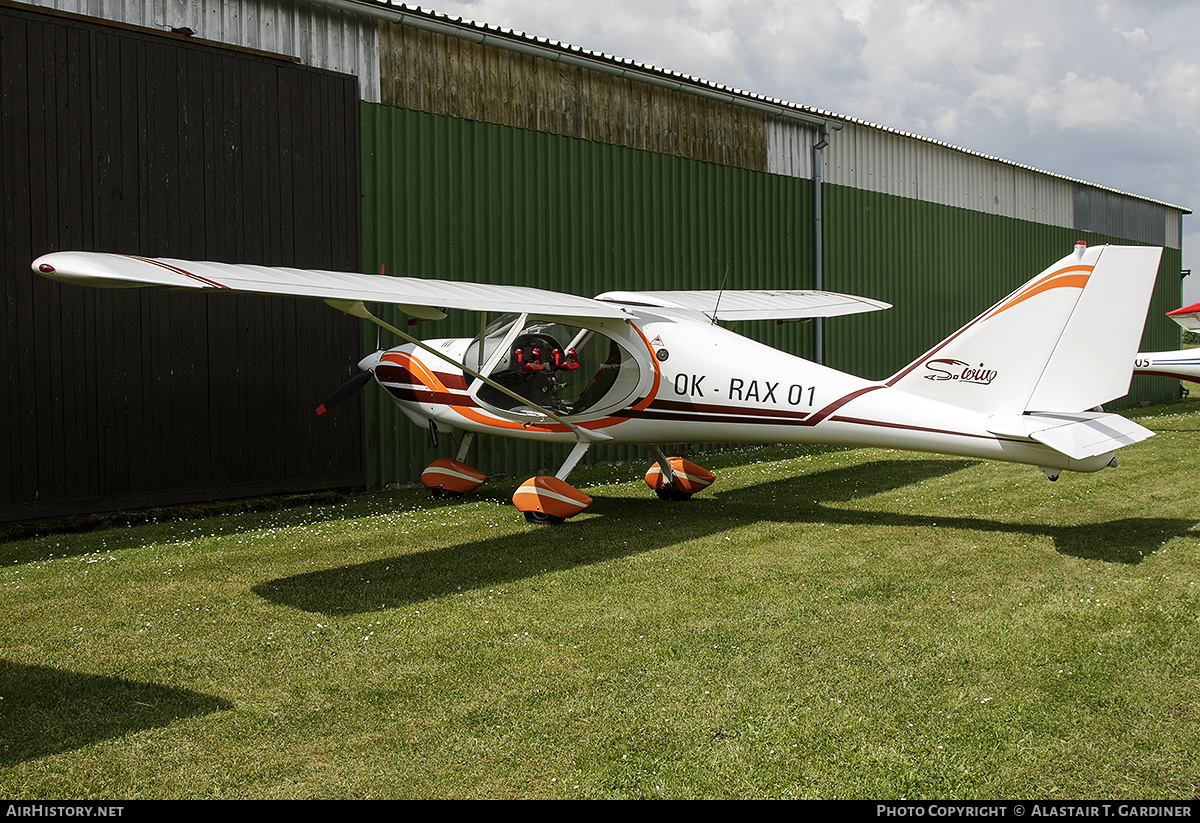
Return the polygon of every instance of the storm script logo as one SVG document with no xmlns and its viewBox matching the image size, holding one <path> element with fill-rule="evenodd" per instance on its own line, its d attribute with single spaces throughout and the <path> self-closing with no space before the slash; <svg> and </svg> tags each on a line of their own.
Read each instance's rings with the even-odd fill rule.
<svg viewBox="0 0 1200 823">
<path fill-rule="evenodd" d="M 937 381 L 946 381 L 950 380 L 981 385 L 989 385 L 998 374 L 996 370 L 986 368 L 983 363 L 973 367 L 968 363 L 954 359 L 938 359 L 925 362 L 925 367 L 931 372 L 924 375 L 926 379 Z"/>
</svg>

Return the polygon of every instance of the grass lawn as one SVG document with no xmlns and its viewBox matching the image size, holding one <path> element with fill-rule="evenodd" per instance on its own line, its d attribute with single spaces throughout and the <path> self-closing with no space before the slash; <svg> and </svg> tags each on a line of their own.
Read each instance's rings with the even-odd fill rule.
<svg viewBox="0 0 1200 823">
<path fill-rule="evenodd" d="M 879 450 L 758 449 L 696 458 L 719 475 L 715 485 L 686 503 L 661 503 L 638 479 L 646 466 L 591 467 L 571 477 L 596 499 L 591 509 L 562 527 L 530 527 L 507 501 L 519 479 L 493 481 L 467 502 L 440 503 L 417 491 L 365 495 L 312 506 L 9 539 L 0 547 L 0 796 L 14 799 L 257 798 L 1196 798 L 1200 784 L 1200 400 L 1136 412 L 1159 436 L 1120 451 L 1120 468 L 1048 482 L 1035 468 Z"/>
</svg>

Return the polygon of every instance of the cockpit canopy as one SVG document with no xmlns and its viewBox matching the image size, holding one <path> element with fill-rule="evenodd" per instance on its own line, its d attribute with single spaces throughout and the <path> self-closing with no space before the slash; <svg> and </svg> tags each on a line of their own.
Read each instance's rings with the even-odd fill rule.
<svg viewBox="0 0 1200 823">
<path fill-rule="evenodd" d="M 509 314 L 499 317 L 484 330 L 481 348 L 478 337 L 467 350 L 464 362 L 486 374 L 491 380 L 529 402 L 524 404 L 493 386 L 481 383 L 473 388 L 476 399 L 483 405 L 500 411 L 518 414 L 543 409 L 562 417 L 599 417 L 622 406 L 636 391 L 640 376 L 637 360 L 614 338 L 594 329 L 543 321 L 529 321 L 526 315 Z"/>
</svg>

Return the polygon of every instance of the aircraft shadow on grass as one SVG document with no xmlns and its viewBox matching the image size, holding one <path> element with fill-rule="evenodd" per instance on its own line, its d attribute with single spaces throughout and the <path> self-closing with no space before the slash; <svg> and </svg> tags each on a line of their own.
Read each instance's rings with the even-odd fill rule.
<svg viewBox="0 0 1200 823">
<path fill-rule="evenodd" d="M 987 518 L 905 514 L 830 506 L 904 487 L 975 465 L 967 460 L 911 459 L 854 466 L 698 496 L 685 503 L 667 503 L 651 497 L 637 499 L 597 496 L 588 512 L 599 516 L 558 527 L 547 527 L 364 563 L 291 576 L 257 584 L 252 590 L 266 600 L 305 611 L 328 614 L 354 614 L 389 609 L 461 591 L 487 588 L 535 575 L 647 552 L 758 522 L 776 522 L 924 528 L 930 527 L 1051 537 L 1059 553 L 1107 562 L 1138 563 L 1170 538 L 1187 534 L 1200 519 L 1128 518 L 1070 526 L 1012 522 Z"/>
<path fill-rule="evenodd" d="M 266 529 L 304 525 L 305 515 L 288 514 L 302 511 L 301 506 L 283 507 L 267 505 L 260 509 L 234 509 L 225 511 L 218 508 L 212 512 L 158 521 L 147 515 L 135 513 L 123 516 L 114 514 L 107 525 L 96 527 L 63 528 L 57 523 L 26 531 L 19 528 L 22 524 L 0 524 L 0 565 L 6 566 L 46 561 L 55 558 L 79 557 L 97 552 L 95 544 L 86 538 L 91 532 L 102 529 L 106 531 L 103 550 L 112 553 L 144 547 L 150 539 L 165 544 L 185 543 L 203 536 L 197 533 L 197 522 L 220 519 L 220 526 L 213 529 L 214 536 L 226 537 L 259 532 Z M 426 499 L 422 507 L 429 511 L 456 505 L 460 501 Z M 311 504 L 312 520 L 323 522 L 332 518 L 320 514 L 327 504 L 319 501 Z M 147 538 L 146 528 L 159 528 L 162 532 L 154 538 Z M 14 525 L 14 536 L 6 538 L 1 530 L 8 525 Z"/>
<path fill-rule="evenodd" d="M 90 675 L 37 665 L 24 664 L 0 659 L 0 767 L 56 754 L 152 728 L 163 727 L 180 719 L 230 709 L 233 704 L 219 698 L 192 691 L 114 677 Z"/>
</svg>

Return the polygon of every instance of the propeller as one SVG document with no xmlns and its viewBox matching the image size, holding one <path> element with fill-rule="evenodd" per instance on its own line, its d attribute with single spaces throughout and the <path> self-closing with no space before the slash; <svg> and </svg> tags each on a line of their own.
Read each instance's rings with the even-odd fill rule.
<svg viewBox="0 0 1200 823">
<path fill-rule="evenodd" d="M 344 384 L 320 405 L 316 409 L 316 414 L 321 415 L 357 392 L 370 381 L 373 375 L 373 371 L 364 371 L 356 375 Z"/>
<path fill-rule="evenodd" d="M 364 357 L 357 364 L 360 372 L 344 384 L 320 405 L 316 409 L 316 415 L 322 415 L 360 390 L 369 382 L 383 354 L 380 337 L 380 331 L 377 327 L 376 351 Z"/>
</svg>

